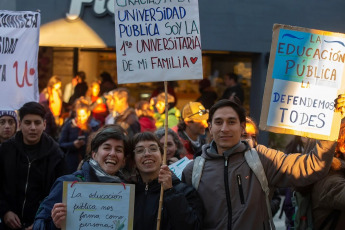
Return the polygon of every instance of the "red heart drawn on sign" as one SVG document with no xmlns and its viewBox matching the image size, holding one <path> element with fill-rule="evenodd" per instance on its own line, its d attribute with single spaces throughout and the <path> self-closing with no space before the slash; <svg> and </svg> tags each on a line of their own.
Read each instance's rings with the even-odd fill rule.
<svg viewBox="0 0 345 230">
<path fill-rule="evenodd" d="M 193 64 L 195 64 L 198 59 L 198 57 L 193 58 L 192 56 L 190 59 Z"/>
<path fill-rule="evenodd" d="M 31 74 L 29 75 L 34 75 L 35 73 L 35 69 L 33 68 L 31 68 L 29 72 Z"/>
</svg>

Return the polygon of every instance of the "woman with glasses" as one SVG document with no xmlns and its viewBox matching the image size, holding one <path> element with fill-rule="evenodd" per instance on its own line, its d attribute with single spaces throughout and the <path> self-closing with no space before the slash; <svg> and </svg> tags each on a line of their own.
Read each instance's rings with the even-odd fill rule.
<svg viewBox="0 0 345 230">
<path fill-rule="evenodd" d="M 119 183 L 124 182 L 124 177 L 121 170 L 125 164 L 125 160 L 128 150 L 128 141 L 123 129 L 117 125 L 110 125 L 105 126 L 94 135 L 91 141 L 90 147 L 91 151 L 88 158 L 89 158 L 82 166 L 81 170 L 77 171 L 72 174 L 63 176 L 57 179 L 52 188 L 49 195 L 41 204 L 36 215 L 33 227 L 34 230 L 47 230 L 60 229 L 63 222 L 66 218 L 67 212 L 67 205 L 62 203 L 63 181 L 97 182 L 108 183 Z"/>
<path fill-rule="evenodd" d="M 176 229 L 182 230 L 187 229 L 201 229 L 203 206 L 201 201 L 196 191 L 191 187 L 181 182 L 169 169 L 167 165 L 162 165 L 163 150 L 158 139 L 151 132 L 143 132 L 135 135 L 132 140 L 131 145 L 133 150 L 129 156 L 131 162 L 134 164 L 137 171 L 137 176 L 135 196 L 134 225 L 134 230 L 156 230 L 160 194 L 161 184 L 164 190 L 162 213 L 160 227 L 165 230 Z"/>
</svg>

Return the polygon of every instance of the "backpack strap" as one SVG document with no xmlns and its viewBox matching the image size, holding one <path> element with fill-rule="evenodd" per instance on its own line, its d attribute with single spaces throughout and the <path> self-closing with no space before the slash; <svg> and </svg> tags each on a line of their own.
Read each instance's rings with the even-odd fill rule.
<svg viewBox="0 0 345 230">
<path fill-rule="evenodd" d="M 198 189 L 198 188 L 202 174 L 205 161 L 205 158 L 201 156 L 199 156 L 194 159 L 194 161 L 192 175 L 192 185 L 197 191 Z"/>
<path fill-rule="evenodd" d="M 272 230 L 275 230 L 275 226 L 273 222 L 272 212 L 271 210 L 269 194 L 270 189 L 269 189 L 267 177 L 266 177 L 264 169 L 258 154 L 255 148 L 254 148 L 247 150 L 244 155 L 245 159 L 249 166 L 256 176 L 260 183 L 263 191 L 265 192 L 266 198 L 266 204 L 269 217 L 269 220 L 271 227 Z"/>
</svg>

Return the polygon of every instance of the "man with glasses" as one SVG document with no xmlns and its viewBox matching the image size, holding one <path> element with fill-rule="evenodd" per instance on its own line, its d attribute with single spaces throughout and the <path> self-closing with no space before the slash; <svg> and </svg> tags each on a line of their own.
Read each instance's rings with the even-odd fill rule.
<svg viewBox="0 0 345 230">
<path fill-rule="evenodd" d="M 182 111 L 182 121 L 178 124 L 177 128 L 177 132 L 187 152 L 187 158 L 192 159 L 200 155 L 201 155 L 202 145 L 206 143 L 206 138 L 205 131 L 208 126 L 207 121 L 209 116 L 208 112 L 202 104 L 198 102 L 190 102 L 185 105 Z"/>
<path fill-rule="evenodd" d="M 15 134 L 17 127 L 17 116 L 15 111 L 11 111 L 3 110 L 4 111 L 0 111 L 0 144 L 9 139 Z"/>
</svg>

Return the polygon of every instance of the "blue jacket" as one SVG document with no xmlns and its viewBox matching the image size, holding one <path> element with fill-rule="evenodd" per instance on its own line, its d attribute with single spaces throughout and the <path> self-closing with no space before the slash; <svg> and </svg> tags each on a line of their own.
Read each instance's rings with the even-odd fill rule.
<svg viewBox="0 0 345 230">
<path fill-rule="evenodd" d="M 85 141 L 87 144 L 87 139 L 90 134 L 89 132 L 82 131 L 81 129 L 72 125 L 72 120 L 68 120 L 63 126 L 60 135 L 59 141 L 58 141 L 61 148 L 65 151 L 66 155 L 67 169 L 69 174 L 75 172 L 77 169 L 79 162 L 85 157 L 86 151 L 86 144 L 80 148 L 78 150 L 74 145 L 74 141 L 78 139 L 78 136 L 85 136 Z M 94 132 L 98 130 L 99 126 L 99 122 L 93 119 L 91 119 L 89 123 L 90 129 L 91 127 L 91 132 Z"/>
<path fill-rule="evenodd" d="M 63 181 L 72 181 L 93 182 L 97 182 L 99 181 L 87 161 L 83 165 L 81 170 L 77 171 L 72 174 L 66 175 L 58 178 L 52 187 L 50 193 L 44 200 L 41 204 L 37 212 L 33 226 L 33 230 L 53 230 L 57 229 L 52 220 L 51 215 L 51 211 L 55 203 L 62 203 L 63 185 Z"/>
</svg>

